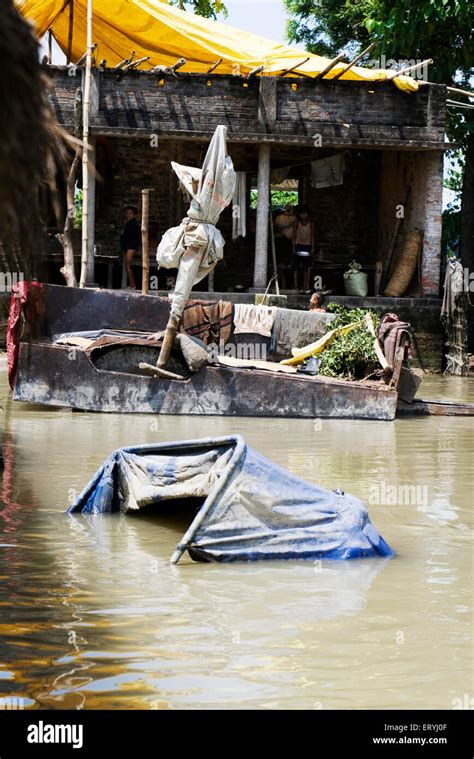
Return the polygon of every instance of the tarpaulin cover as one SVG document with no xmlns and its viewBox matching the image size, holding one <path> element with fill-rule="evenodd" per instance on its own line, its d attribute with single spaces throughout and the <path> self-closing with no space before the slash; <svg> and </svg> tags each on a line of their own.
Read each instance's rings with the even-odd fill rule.
<svg viewBox="0 0 474 759">
<path fill-rule="evenodd" d="M 225 241 L 220 231 L 215 226 L 223 210 L 230 204 L 235 190 L 236 176 L 231 159 L 228 155 L 226 142 L 227 130 L 226 126 L 218 126 L 209 145 L 202 168 L 188 167 L 172 162 L 172 167 L 189 196 L 190 207 L 185 218 L 179 226 L 171 228 L 164 234 L 157 251 L 157 262 L 160 267 L 175 269 L 179 268 L 172 300 L 171 314 L 180 317 L 189 298 L 192 287 L 208 275 L 223 257 Z"/>
<path fill-rule="evenodd" d="M 171 443 L 120 449 L 113 453 L 101 467 L 70 509 L 70 513 L 99 514 L 135 511 L 154 504 L 158 514 L 160 503 L 170 499 L 202 498 L 202 504 L 172 558 L 176 563 L 186 548 L 193 559 L 208 561 L 251 561 L 267 559 L 344 559 L 375 556 L 392 556 L 393 552 L 374 527 L 362 502 L 356 497 L 329 490 L 300 479 L 264 457 L 247 445 L 239 435 L 223 438 Z"/>
<path fill-rule="evenodd" d="M 96 54 L 98 60 L 105 59 L 110 67 L 129 57 L 133 49 L 137 59 L 146 56 L 151 58 L 144 68 L 159 65 L 171 65 L 183 56 L 188 62 L 180 71 L 204 73 L 218 60 L 223 60 L 216 72 L 225 74 L 246 73 L 261 65 L 265 66 L 264 75 L 277 75 L 295 66 L 294 75 L 303 74 L 314 77 L 321 73 L 329 63 L 329 59 L 237 29 L 229 25 L 201 17 L 158 0 L 93 0 L 93 40 L 98 46 Z M 50 28 L 63 53 L 68 50 L 70 5 L 61 0 L 15 0 L 23 15 L 34 23 L 38 37 L 42 37 Z M 73 0 L 72 60 L 76 61 L 86 52 L 86 20 L 87 0 Z M 354 66 L 341 77 L 345 80 L 360 81 L 382 81 L 393 75 L 395 71 Z M 406 92 L 418 90 L 418 83 L 410 77 L 402 75 L 393 79 L 395 85 Z M 339 63 L 326 75 L 328 80 L 344 69 L 345 63 Z"/>
</svg>

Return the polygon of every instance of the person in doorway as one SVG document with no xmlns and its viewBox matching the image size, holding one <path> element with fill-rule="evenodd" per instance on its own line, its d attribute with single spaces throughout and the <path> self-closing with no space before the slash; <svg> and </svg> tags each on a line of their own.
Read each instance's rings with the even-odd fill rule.
<svg viewBox="0 0 474 759">
<path fill-rule="evenodd" d="M 293 231 L 297 220 L 295 212 L 291 203 L 287 203 L 283 210 L 278 211 L 275 216 L 273 221 L 275 233 L 277 268 L 280 281 L 285 290 L 287 286 L 288 258 L 291 254 L 292 247 Z"/>
<path fill-rule="evenodd" d="M 309 208 L 306 206 L 301 206 L 298 210 L 296 223 L 293 230 L 292 249 L 292 255 L 290 263 L 290 267 L 293 271 L 294 277 L 294 288 L 298 290 L 298 272 L 303 271 L 303 288 L 302 292 L 310 293 L 309 283 L 310 277 L 310 268 L 313 260 L 314 252 L 314 226 L 309 214 Z"/>
<path fill-rule="evenodd" d="M 282 236 L 290 241 L 293 239 L 293 232 L 297 219 L 293 207 L 291 203 L 287 203 L 283 211 L 277 215 L 274 221 L 275 231 L 277 236 L 281 235 Z"/>
<path fill-rule="evenodd" d="M 132 267 L 135 255 L 140 248 L 141 242 L 141 230 L 137 219 L 138 209 L 133 206 L 129 206 L 125 209 L 126 213 L 126 222 L 120 239 L 122 251 L 125 256 L 125 263 L 127 271 L 129 285 L 129 289 L 136 289 L 135 279 Z"/>
<path fill-rule="evenodd" d="M 309 306 L 309 310 L 313 312 L 319 312 L 326 313 L 326 309 L 323 307 L 324 301 L 324 297 L 322 293 L 316 292 L 311 296 Z"/>
</svg>

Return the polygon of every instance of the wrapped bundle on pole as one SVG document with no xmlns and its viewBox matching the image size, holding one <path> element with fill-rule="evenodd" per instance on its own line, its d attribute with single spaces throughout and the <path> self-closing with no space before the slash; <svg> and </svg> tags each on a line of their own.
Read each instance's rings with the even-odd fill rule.
<svg viewBox="0 0 474 759">
<path fill-rule="evenodd" d="M 183 311 L 193 286 L 210 274 L 223 257 L 225 240 L 216 226 L 222 212 L 231 202 L 235 190 L 236 176 L 231 158 L 227 154 L 227 127 L 218 125 L 210 143 L 202 168 L 188 167 L 172 162 L 172 167 L 190 200 L 190 206 L 186 216 L 179 226 L 172 228 L 165 233 L 157 251 L 157 260 L 159 267 L 178 269 L 177 277 L 170 315 L 157 365 L 153 370 L 159 375 L 167 364 Z"/>
</svg>

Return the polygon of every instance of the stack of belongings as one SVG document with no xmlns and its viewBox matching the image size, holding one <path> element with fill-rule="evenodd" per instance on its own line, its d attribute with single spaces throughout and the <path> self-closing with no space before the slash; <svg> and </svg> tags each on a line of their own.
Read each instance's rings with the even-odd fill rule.
<svg viewBox="0 0 474 759">
<path fill-rule="evenodd" d="M 403 335 L 406 339 L 405 344 L 405 350 L 403 360 L 406 361 L 412 356 L 412 340 L 411 325 L 407 322 L 401 321 L 395 313 L 388 313 L 383 317 L 378 326 L 377 333 L 377 338 L 382 346 L 385 357 L 392 369 L 394 369 L 397 354 Z"/>
</svg>

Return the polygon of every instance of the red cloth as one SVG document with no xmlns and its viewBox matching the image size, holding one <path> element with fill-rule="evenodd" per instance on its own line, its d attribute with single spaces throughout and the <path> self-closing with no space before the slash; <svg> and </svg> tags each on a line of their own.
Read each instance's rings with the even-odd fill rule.
<svg viewBox="0 0 474 759">
<path fill-rule="evenodd" d="M 21 315 L 24 314 L 25 319 L 33 330 L 36 325 L 38 317 L 44 314 L 45 309 L 44 300 L 43 285 L 37 281 L 27 282 L 23 281 L 12 286 L 12 296 L 9 315 L 7 331 L 7 344 L 8 376 L 10 387 L 13 391 L 15 380 L 18 361 L 20 337 L 21 333 Z"/>
</svg>

